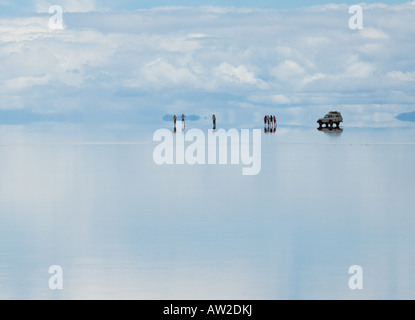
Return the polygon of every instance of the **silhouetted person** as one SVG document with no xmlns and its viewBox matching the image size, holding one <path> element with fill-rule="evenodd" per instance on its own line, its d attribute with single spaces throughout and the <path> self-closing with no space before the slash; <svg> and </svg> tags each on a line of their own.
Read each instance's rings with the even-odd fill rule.
<svg viewBox="0 0 415 320">
<path fill-rule="evenodd" d="M 175 115 L 173 116 L 174 124 L 174 131 L 172 132 L 176 133 L 176 128 L 177 116 Z"/>
<path fill-rule="evenodd" d="M 214 113 L 212 117 L 213 124 L 213 128 L 215 131 L 216 127 L 216 117 Z"/>
<path fill-rule="evenodd" d="M 181 115 L 182 123 L 182 130 L 186 129 L 185 128 L 185 115 L 183 114 Z"/>
</svg>

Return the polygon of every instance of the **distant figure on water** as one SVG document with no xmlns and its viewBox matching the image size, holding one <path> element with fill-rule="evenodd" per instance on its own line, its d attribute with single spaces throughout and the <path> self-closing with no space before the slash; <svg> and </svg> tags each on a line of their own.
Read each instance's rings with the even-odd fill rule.
<svg viewBox="0 0 415 320">
<path fill-rule="evenodd" d="M 276 123 L 276 116 L 274 115 L 265 115 L 264 118 L 264 133 L 266 134 L 271 133 L 275 133 L 276 131 L 277 124 Z"/>
<path fill-rule="evenodd" d="M 213 125 L 213 130 L 217 129 L 216 128 L 216 117 L 214 113 L 212 117 Z"/>
<path fill-rule="evenodd" d="M 181 115 L 182 123 L 182 131 L 184 131 L 185 127 L 185 115 L 183 114 Z"/>
<path fill-rule="evenodd" d="M 176 133 L 177 132 L 176 127 L 177 116 L 175 115 L 173 116 L 174 124 L 174 133 Z"/>
<path fill-rule="evenodd" d="M 274 116 L 273 115 L 269 115 L 269 123 L 270 129 L 272 129 L 274 125 Z"/>
</svg>

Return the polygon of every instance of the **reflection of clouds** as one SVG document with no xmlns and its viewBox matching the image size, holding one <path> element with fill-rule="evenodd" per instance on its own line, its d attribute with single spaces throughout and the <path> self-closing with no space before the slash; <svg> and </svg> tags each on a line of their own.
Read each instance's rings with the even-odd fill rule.
<svg viewBox="0 0 415 320">
<path fill-rule="evenodd" d="M 280 204 L 287 207 L 292 217 L 292 226 L 295 231 L 296 248 L 302 252 L 291 268 L 298 269 L 303 281 L 298 285 L 305 298 L 323 298 L 329 296 L 337 298 L 383 298 L 387 296 L 400 297 L 413 296 L 414 283 L 408 285 L 404 278 L 410 281 L 412 276 L 408 268 L 400 261 L 415 261 L 408 224 L 413 225 L 414 220 L 410 207 L 413 203 L 410 195 L 413 189 L 407 184 L 414 178 L 413 169 L 407 178 L 404 173 L 410 171 L 410 163 L 403 158 L 410 158 L 413 151 L 411 146 L 362 146 L 346 145 L 322 145 L 314 146 L 306 145 L 292 146 L 278 145 L 275 152 L 277 156 L 275 168 L 278 183 L 274 185 L 275 194 L 280 195 Z M 347 287 L 347 267 L 360 260 L 365 269 L 365 290 L 361 293 L 351 293 Z M 265 173 L 269 165 L 266 161 L 263 165 Z M 397 275 L 398 268 L 406 273 Z M 307 267 L 301 268 L 301 264 L 307 262 Z M 402 161 L 406 165 L 398 169 Z M 389 287 L 395 287 L 395 291 L 389 291 Z M 398 218 L 396 212 L 402 213 Z M 395 253 L 400 251 L 400 257 Z"/>
<path fill-rule="evenodd" d="M 365 289 L 357 298 L 408 297 L 414 292 L 413 276 L 409 266 L 413 264 L 413 182 L 415 174 L 411 167 L 414 153 L 412 145 L 378 144 L 362 144 L 362 140 L 380 141 L 377 134 L 364 133 L 348 128 L 335 144 L 314 128 L 309 131 L 298 131 L 282 128 L 270 139 L 263 139 L 262 170 L 260 175 L 248 178 L 241 175 L 239 166 L 156 166 L 152 161 L 152 144 L 74 145 L 50 145 L 2 146 L 0 162 L 0 252 L 3 258 L 0 262 L 0 297 L 19 296 L 23 286 L 28 297 L 35 298 L 54 298 L 56 294 L 47 290 L 48 266 L 59 263 L 64 269 L 64 290 L 61 297 L 71 299 L 229 299 L 352 298 L 357 296 L 347 286 L 349 265 L 358 263 L 364 268 Z M 291 135 L 292 139 L 304 138 L 306 143 L 289 143 Z M 29 282 L 17 281 L 23 274 Z"/>
<path fill-rule="evenodd" d="M 251 297 L 265 298 L 264 292 L 258 289 L 256 279 L 251 274 L 258 274 L 250 266 L 246 266 L 245 261 L 233 261 L 226 259 L 222 261 L 217 261 L 215 265 L 211 264 L 207 261 L 192 262 L 193 257 L 181 257 L 176 261 L 164 261 L 160 262 L 117 260 L 101 260 L 94 262 L 89 259 L 83 263 L 82 261 L 68 271 L 68 292 L 65 298 L 72 299 L 167 299 L 241 299 Z M 235 264 L 242 266 L 235 272 Z"/>
<path fill-rule="evenodd" d="M 3 195 L 7 195 L 4 200 L 6 204 L 8 202 L 20 206 L 34 206 L 38 204 L 42 205 L 55 203 L 62 203 L 79 191 L 83 189 L 87 194 L 91 194 L 92 189 L 88 190 L 88 187 L 92 187 L 94 183 L 86 183 L 88 178 L 87 172 L 85 172 L 85 166 L 74 148 L 31 146 L 10 146 L 4 148 L 4 153 L 1 160 L 1 172 L 2 180 L 0 186 Z"/>
</svg>

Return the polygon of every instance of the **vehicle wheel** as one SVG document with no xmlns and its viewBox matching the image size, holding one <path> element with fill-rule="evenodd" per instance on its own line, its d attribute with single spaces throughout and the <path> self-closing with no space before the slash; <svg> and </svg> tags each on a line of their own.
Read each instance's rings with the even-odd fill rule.
<svg viewBox="0 0 415 320">
<path fill-rule="evenodd" d="M 336 128 L 339 128 L 340 124 L 340 122 L 336 122 L 335 125 L 336 123 Z"/>
<path fill-rule="evenodd" d="M 330 127 L 328 128 L 333 128 L 333 123 L 331 120 L 328 125 Z"/>
<path fill-rule="evenodd" d="M 318 121 L 319 127 L 320 128 L 322 128 L 322 121 Z"/>
</svg>

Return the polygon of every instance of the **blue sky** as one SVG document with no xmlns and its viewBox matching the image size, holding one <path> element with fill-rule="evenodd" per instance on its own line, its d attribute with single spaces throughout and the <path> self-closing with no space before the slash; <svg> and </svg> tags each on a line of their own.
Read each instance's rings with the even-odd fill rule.
<svg viewBox="0 0 415 320">
<path fill-rule="evenodd" d="M 97 10 L 105 9 L 118 10 L 132 10 L 157 7 L 162 6 L 191 6 L 195 7 L 202 6 L 228 6 L 253 8 L 276 9 L 288 9 L 299 8 L 318 5 L 323 5 L 329 3 L 354 5 L 352 4 L 364 3 L 371 4 L 380 2 L 391 5 L 403 3 L 406 1 L 394 0 L 387 0 L 383 1 L 371 0 L 364 1 L 342 0 L 303 0 L 285 1 L 263 0 L 254 1 L 250 0 L 235 0 L 231 1 L 209 0 L 141 0 L 137 1 L 133 0 L 121 0 L 117 1 L 109 0 L 96 0 L 94 2 Z M 35 11 L 38 3 L 48 3 L 48 5 L 63 5 L 67 2 L 64 0 L 47 1 L 25 0 L 21 1 L 3 0 L 0 3 L 0 16 L 20 14 L 26 14 Z M 71 1 L 75 3 L 80 1 Z M 85 0 L 86 3 L 91 1 Z"/>
<path fill-rule="evenodd" d="M 352 30 L 347 26 L 350 17 L 348 4 L 323 4 L 319 6 L 282 10 L 233 8 L 235 1 L 213 7 L 184 7 L 134 10 L 151 2 L 110 2 L 89 0 L 77 1 L 60 0 L 53 3 L 63 5 L 64 30 L 50 30 L 48 26 L 50 16 L 47 12 L 51 2 L 44 0 L 26 1 L 26 6 L 18 6 L 22 13 L 9 13 L 18 8 L 11 1 L 1 0 L 0 4 L 5 9 L 0 17 L 0 92 L 0 124 L 23 125 L 45 121 L 60 124 L 66 123 L 87 125 L 110 122 L 127 129 L 134 123 L 159 122 L 165 114 L 182 113 L 197 115 L 209 123 L 211 113 L 215 113 L 230 126 L 241 125 L 248 127 L 262 122 L 263 114 L 277 114 L 286 125 L 299 126 L 314 126 L 316 118 L 333 108 L 340 108 L 347 118 L 349 126 L 365 126 L 368 122 L 375 127 L 411 125 L 396 120 L 398 114 L 415 111 L 415 62 L 413 53 L 415 49 L 415 2 L 396 4 L 389 2 L 374 4 L 361 4 L 364 11 L 364 29 Z M 265 8 L 270 2 L 263 1 L 254 3 Z M 171 6 L 189 4 L 184 2 L 170 2 Z M 306 6 L 306 1 L 298 1 L 298 7 Z M 152 2 L 154 6 L 168 3 Z M 241 7 L 248 3 L 239 1 Z M 207 5 L 215 2 L 197 3 Z"/>
<path fill-rule="evenodd" d="M 226 0 L 224 1 L 218 0 L 154 0 L 140 1 L 126 0 L 118 1 L 102 0 L 100 2 L 103 7 L 118 9 L 129 10 L 143 8 L 149 8 L 159 6 L 230 6 L 237 7 L 260 8 L 267 8 L 280 9 L 297 8 L 330 3 L 344 4 L 342 3 L 351 4 L 355 4 L 359 2 L 348 0 L 334 0 L 330 1 L 326 0 L 321 1 L 315 0 L 300 0 L 286 1 L 264 0 L 252 1 L 254 0 L 231 0 L 233 1 Z M 383 1 L 383 3 L 392 4 L 402 3 L 403 1 L 390 0 L 388 1 Z M 380 1 L 370 0 L 368 1 L 361 1 L 367 3 L 376 3 Z"/>
</svg>

